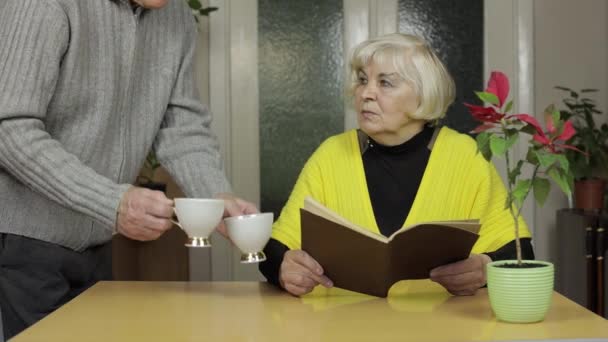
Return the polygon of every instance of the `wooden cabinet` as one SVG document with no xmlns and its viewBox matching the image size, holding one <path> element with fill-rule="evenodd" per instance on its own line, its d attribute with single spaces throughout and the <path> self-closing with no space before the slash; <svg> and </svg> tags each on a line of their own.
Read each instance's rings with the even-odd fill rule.
<svg viewBox="0 0 608 342">
<path fill-rule="evenodd" d="M 608 303 L 606 296 L 606 273 L 608 269 L 605 260 L 607 239 L 605 230 L 608 225 L 608 212 L 594 211 L 585 211 L 577 209 L 562 209 L 557 212 L 557 219 L 556 234 L 557 238 L 556 281 L 556 290 L 572 300 L 604 317 L 608 317 L 605 309 Z"/>
</svg>

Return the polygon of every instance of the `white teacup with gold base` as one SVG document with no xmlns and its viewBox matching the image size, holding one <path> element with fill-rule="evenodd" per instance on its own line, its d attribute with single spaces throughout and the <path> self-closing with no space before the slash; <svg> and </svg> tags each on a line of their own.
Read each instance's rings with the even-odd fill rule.
<svg viewBox="0 0 608 342">
<path fill-rule="evenodd" d="M 239 248 L 242 253 L 240 261 L 243 263 L 255 263 L 265 261 L 266 257 L 263 250 L 271 235 L 273 220 L 273 213 L 259 213 L 255 214 L 245 215 L 240 216 L 230 217 L 224 219 L 229 237 L 234 244 Z"/>
<path fill-rule="evenodd" d="M 218 199 L 183 198 L 174 198 L 175 207 L 174 210 L 179 222 L 172 221 L 188 235 L 188 240 L 185 246 L 190 247 L 211 247 L 209 237 L 221 221 L 224 211 L 224 200 Z"/>
</svg>

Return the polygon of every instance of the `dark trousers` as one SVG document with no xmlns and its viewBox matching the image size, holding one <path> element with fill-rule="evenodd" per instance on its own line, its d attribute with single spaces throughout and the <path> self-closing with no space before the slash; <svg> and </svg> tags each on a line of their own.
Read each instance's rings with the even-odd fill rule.
<svg viewBox="0 0 608 342">
<path fill-rule="evenodd" d="M 0 307 L 5 339 L 9 339 L 55 310 L 100 280 L 110 280 L 112 275 L 111 258 L 111 243 L 92 247 L 82 252 L 78 252 L 50 243 L 16 235 L 0 233 Z"/>
</svg>

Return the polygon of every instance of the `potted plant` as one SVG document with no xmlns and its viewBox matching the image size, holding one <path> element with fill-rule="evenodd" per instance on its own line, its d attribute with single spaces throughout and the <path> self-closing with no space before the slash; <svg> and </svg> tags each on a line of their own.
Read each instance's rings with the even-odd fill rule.
<svg viewBox="0 0 608 342">
<path fill-rule="evenodd" d="M 157 170 L 161 165 L 158 161 L 154 152 L 151 150 L 148 154 L 144 163 L 136 180 L 137 185 L 153 190 L 157 190 L 165 192 L 167 184 L 162 182 L 155 181 L 155 175 Z"/>
<path fill-rule="evenodd" d="M 550 106 L 545 113 L 546 133 L 534 117 L 527 114 L 508 115 L 514 102 L 506 102 L 509 92 L 509 80 L 502 72 L 492 72 L 486 91 L 475 93 L 488 107 L 466 104 L 474 118 L 482 123 L 471 133 L 478 133 L 476 139 L 479 151 L 489 162 L 494 157 L 505 158 L 508 177 L 507 184 L 508 196 L 505 204 L 513 219 L 517 254 L 517 260 L 509 260 L 490 262 L 487 266 L 487 285 L 492 309 L 499 320 L 509 322 L 534 322 L 543 320 L 551 302 L 554 280 L 554 266 L 548 262 L 529 260 L 522 260 L 519 233 L 521 211 L 525 200 L 531 192 L 539 206 L 547 199 L 551 184 L 548 179 L 554 180 L 565 194 L 571 195 L 573 179 L 568 160 L 565 155 L 565 150 L 578 150 L 573 146 L 564 144 L 575 134 L 572 122 L 563 120 L 559 111 Z M 524 159 L 513 158 L 509 151 L 520 139 L 527 139 L 527 153 Z"/>
<path fill-rule="evenodd" d="M 218 8 L 216 7 L 203 7 L 200 1 L 198 0 L 186 0 L 189 6 L 192 10 L 196 21 L 198 22 L 198 16 L 207 16 L 212 12 L 218 10 Z"/>
<path fill-rule="evenodd" d="M 559 86 L 554 88 L 564 91 L 567 95 L 562 101 L 567 109 L 561 111 L 562 118 L 571 120 L 577 132 L 570 143 L 586 153 L 584 154 L 576 153 L 576 151 L 569 151 L 566 155 L 570 163 L 575 179 L 575 207 L 588 210 L 593 209 L 602 209 L 604 205 L 605 181 L 595 172 L 608 170 L 608 125 L 604 124 L 597 126 L 593 116 L 603 113 L 596 109 L 596 103 L 591 99 L 584 97 L 584 94 L 598 91 L 594 89 L 583 89 L 577 92 L 569 88 Z"/>
</svg>

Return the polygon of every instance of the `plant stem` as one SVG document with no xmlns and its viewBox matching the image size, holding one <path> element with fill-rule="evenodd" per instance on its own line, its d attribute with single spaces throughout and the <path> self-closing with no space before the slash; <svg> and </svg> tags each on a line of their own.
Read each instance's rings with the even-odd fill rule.
<svg viewBox="0 0 608 342">
<path fill-rule="evenodd" d="M 514 220 L 515 232 L 516 252 L 517 260 L 517 264 L 520 265 L 522 264 L 522 257 L 520 240 L 519 235 L 519 220 L 518 220 L 520 213 L 521 209 L 516 213 L 515 213 L 512 201 L 511 194 L 511 189 L 512 187 L 509 181 L 509 210 L 511 215 Z"/>
<path fill-rule="evenodd" d="M 533 188 L 533 182 L 537 174 L 540 165 L 536 165 L 532 177 L 531 176 L 532 183 L 526 192 L 521 202 L 521 206 L 517 205 L 512 196 L 513 184 L 516 183 L 517 178 L 516 176 L 512 183 L 510 179 L 507 180 L 508 188 L 508 200 L 509 210 L 511 215 L 514 220 L 515 237 L 516 247 L 517 264 L 520 265 L 522 264 L 522 255 L 520 238 L 519 229 L 519 219 L 523 205 L 523 204 L 529 193 L 531 188 Z M 505 153 L 507 172 L 508 175 L 512 173 L 509 152 Z M 502 123 L 503 133 L 506 129 L 504 122 Z M 516 206 L 517 212 L 515 212 L 514 205 Z"/>
<path fill-rule="evenodd" d="M 519 239 L 519 230 L 518 217 L 519 215 L 514 212 L 513 203 L 513 199 L 512 195 L 513 185 L 510 179 L 507 179 L 508 189 L 508 194 L 509 198 L 508 199 L 509 210 L 511 215 L 514 220 L 515 230 L 515 237 L 516 245 L 517 261 L 518 265 L 521 265 L 522 261 L 521 251 L 521 247 Z M 507 171 L 507 176 L 512 172 L 511 168 L 509 152 L 508 150 L 505 154 Z M 503 132 L 506 128 L 503 122 Z"/>
<path fill-rule="evenodd" d="M 519 217 L 521 216 L 521 212 L 523 208 L 523 203 L 527 197 L 529 193 L 531 188 L 533 188 L 533 182 L 526 192 L 523 198 L 521 206 L 517 206 L 515 203 L 516 209 L 517 207 L 517 212 L 514 211 L 513 205 L 510 205 L 510 210 L 511 214 L 514 219 L 515 229 L 516 252 L 517 258 L 517 265 L 521 265 L 523 260 L 522 255 L 520 238 L 519 233 Z M 537 174 L 540 165 L 537 165 L 534 170 L 533 174 L 531 178 L 532 181 L 534 180 Z"/>
<path fill-rule="evenodd" d="M 519 210 L 518 213 L 515 217 L 514 215 L 515 231 L 516 250 L 517 260 L 517 264 L 520 265 L 522 264 L 522 256 L 520 239 L 519 234 Z M 513 207 L 512 205 L 510 209 L 513 216 L 513 211 Z"/>
</svg>

